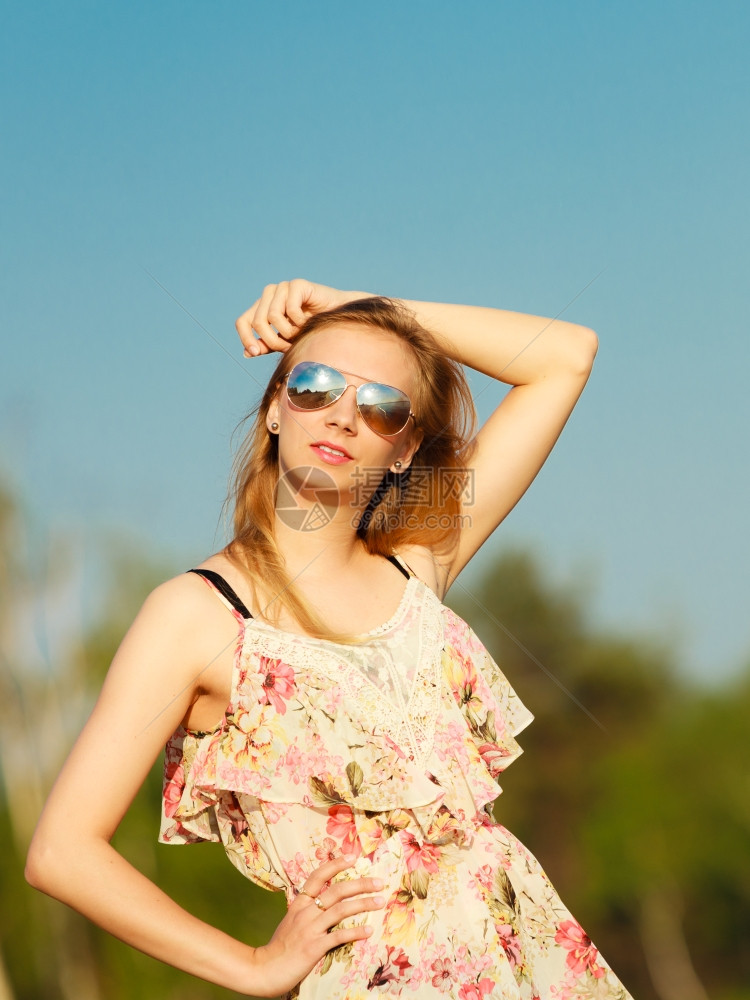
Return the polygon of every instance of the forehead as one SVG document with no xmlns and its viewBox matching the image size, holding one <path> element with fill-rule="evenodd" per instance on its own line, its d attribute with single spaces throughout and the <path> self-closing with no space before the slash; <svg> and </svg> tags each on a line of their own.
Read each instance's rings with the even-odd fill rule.
<svg viewBox="0 0 750 1000">
<path fill-rule="evenodd" d="M 343 325 L 311 333 L 300 346 L 300 353 L 296 355 L 295 361 L 315 361 L 331 365 L 364 381 L 382 382 L 409 392 L 413 387 L 415 379 L 415 363 L 412 353 L 402 341 L 391 333 L 368 327 Z"/>
</svg>

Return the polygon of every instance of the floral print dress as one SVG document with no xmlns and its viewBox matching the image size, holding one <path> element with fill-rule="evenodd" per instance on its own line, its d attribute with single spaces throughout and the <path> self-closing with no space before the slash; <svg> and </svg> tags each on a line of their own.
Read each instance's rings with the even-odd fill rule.
<svg viewBox="0 0 750 1000">
<path fill-rule="evenodd" d="M 242 874 L 268 889 L 285 891 L 289 902 L 319 863 L 341 852 L 358 857 L 353 869 L 341 877 L 375 876 L 385 881 L 386 908 L 350 918 L 375 927 L 371 937 L 333 949 L 290 995 L 303 1000 L 382 1000 L 390 997 L 443 1000 L 632 1000 L 591 941 L 562 903 L 537 861 L 491 814 L 491 804 L 500 792 L 495 779 L 522 752 L 514 737 L 533 719 L 473 631 L 413 575 L 391 620 L 364 636 L 362 645 L 344 645 L 287 632 L 243 615 L 214 587 L 240 624 L 230 702 L 220 726 L 212 733 L 178 729 L 166 746 L 161 842 L 172 844 L 219 841 Z"/>
</svg>

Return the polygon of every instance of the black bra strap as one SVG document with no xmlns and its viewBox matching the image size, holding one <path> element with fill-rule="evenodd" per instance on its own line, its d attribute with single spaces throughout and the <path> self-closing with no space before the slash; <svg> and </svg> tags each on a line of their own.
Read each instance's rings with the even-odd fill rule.
<svg viewBox="0 0 750 1000">
<path fill-rule="evenodd" d="M 243 617 L 247 619 L 253 618 L 252 615 L 237 595 L 233 589 L 221 575 L 211 570 L 205 569 L 191 569 L 187 571 L 201 576 L 208 580 Z"/>
<path fill-rule="evenodd" d="M 410 578 L 410 574 L 398 560 L 394 555 L 389 555 L 385 557 L 385 558 L 398 568 L 403 575 L 408 579 Z"/>
<path fill-rule="evenodd" d="M 252 615 L 226 580 L 219 574 L 214 571 L 206 569 L 191 569 L 187 571 L 201 576 L 208 580 L 245 619 L 252 619 Z M 409 580 L 410 574 L 394 555 L 384 557 L 389 561 Z"/>
</svg>

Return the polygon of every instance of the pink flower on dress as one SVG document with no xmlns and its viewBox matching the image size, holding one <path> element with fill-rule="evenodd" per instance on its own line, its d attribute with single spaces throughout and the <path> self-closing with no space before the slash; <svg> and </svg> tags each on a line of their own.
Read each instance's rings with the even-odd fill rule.
<svg viewBox="0 0 750 1000">
<path fill-rule="evenodd" d="M 465 723 L 460 723 L 456 721 L 451 721 L 442 729 L 440 743 L 434 747 L 437 756 L 442 761 L 449 761 L 452 765 L 455 761 L 463 772 L 467 772 L 470 768 L 469 756 L 467 750 L 467 731 Z"/>
<path fill-rule="evenodd" d="M 488 954 L 481 955 L 477 953 L 472 954 L 466 946 L 462 944 L 455 949 L 454 958 L 455 975 L 457 979 L 477 981 L 483 972 L 492 967 L 493 963 L 492 957 Z"/>
<path fill-rule="evenodd" d="M 338 856 L 339 850 L 337 842 L 330 838 L 325 838 L 321 846 L 315 849 L 315 857 L 320 862 L 325 862 Z"/>
<path fill-rule="evenodd" d="M 396 951 L 392 946 L 386 946 L 386 959 L 378 967 L 368 982 L 366 989 L 370 990 L 377 986 L 382 986 L 394 981 L 405 977 L 406 970 L 413 968 L 402 948 Z"/>
<path fill-rule="evenodd" d="M 492 867 L 488 864 L 482 866 L 474 872 L 472 874 L 477 883 L 485 889 L 489 891 L 492 887 L 494 879 L 494 873 Z"/>
<path fill-rule="evenodd" d="M 496 924 L 496 930 L 512 969 L 521 964 L 522 958 L 521 950 L 518 938 L 514 933 L 513 928 L 507 924 Z"/>
<path fill-rule="evenodd" d="M 338 686 L 334 686 L 325 691 L 322 695 L 322 709 L 330 716 L 335 716 L 339 711 L 343 697 L 342 689 Z"/>
<path fill-rule="evenodd" d="M 458 994 L 459 1000 L 480 1000 L 493 990 L 495 984 L 489 978 L 484 978 L 477 983 L 469 983 L 461 987 Z"/>
<path fill-rule="evenodd" d="M 280 659 L 272 659 L 261 655 L 259 670 L 262 680 L 261 703 L 272 705 L 280 715 L 286 713 L 286 702 L 292 695 L 294 691 L 295 675 L 292 667 L 283 663 Z"/>
<path fill-rule="evenodd" d="M 309 863 L 302 852 L 298 851 L 293 858 L 283 861 L 283 866 L 289 881 L 292 886 L 302 886 L 309 875 Z"/>
<path fill-rule="evenodd" d="M 358 837 L 352 809 L 346 804 L 333 806 L 328 809 L 329 817 L 325 831 L 341 842 L 341 851 L 344 855 L 359 856 L 361 852 L 361 847 Z"/>
<path fill-rule="evenodd" d="M 479 748 L 479 753 L 483 761 L 489 772 L 493 777 L 497 777 L 505 768 L 505 760 L 510 754 L 509 750 L 501 747 L 494 743 L 483 743 Z"/>
<path fill-rule="evenodd" d="M 297 745 L 293 743 L 288 748 L 280 761 L 287 771 L 292 780 L 297 784 L 302 780 L 306 780 L 308 775 L 303 775 L 303 758 L 302 753 Z"/>
<path fill-rule="evenodd" d="M 598 952 L 588 936 L 577 922 L 573 920 L 562 921 L 555 937 L 555 942 L 563 946 L 568 952 L 566 959 L 566 964 L 576 975 L 580 975 L 588 970 L 596 978 L 601 978 L 604 974 L 604 969 L 596 963 Z"/>
<path fill-rule="evenodd" d="M 448 959 L 437 959 L 430 967 L 433 973 L 432 980 L 432 986 L 440 991 L 445 993 L 450 991 L 453 983 L 453 963 Z"/>
<path fill-rule="evenodd" d="M 384 742 L 388 745 L 401 760 L 406 760 L 407 756 L 403 750 L 393 741 L 393 739 L 386 734 L 383 734 L 383 738 Z"/>
<path fill-rule="evenodd" d="M 403 833 L 401 835 L 404 846 L 404 851 L 408 872 L 420 870 L 434 874 L 439 872 L 440 847 L 425 843 L 420 844 L 413 834 Z"/>
<path fill-rule="evenodd" d="M 178 809 L 185 782 L 184 771 L 182 763 L 167 763 L 165 767 L 165 785 L 163 793 L 165 815 L 170 818 L 174 816 Z"/>
<path fill-rule="evenodd" d="M 264 818 L 269 825 L 273 825 L 286 816 L 290 808 L 290 804 L 286 803 L 275 803 L 263 801 L 261 805 L 261 811 Z"/>
</svg>

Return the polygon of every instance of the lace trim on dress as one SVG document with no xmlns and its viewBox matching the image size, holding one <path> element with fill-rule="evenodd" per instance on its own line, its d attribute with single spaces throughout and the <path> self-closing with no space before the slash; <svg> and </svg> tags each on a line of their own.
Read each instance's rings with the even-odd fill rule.
<svg viewBox="0 0 750 1000">
<path fill-rule="evenodd" d="M 440 704 L 441 654 L 443 643 L 441 605 L 424 584 L 413 576 L 409 581 L 398 609 L 387 622 L 368 633 L 370 640 L 359 646 L 349 646 L 298 634 L 282 632 L 260 622 L 252 621 L 247 626 L 242 652 L 243 658 L 256 654 L 292 665 L 296 671 L 310 672 L 331 681 L 341 689 L 348 703 L 356 708 L 357 717 L 370 720 L 374 731 L 389 737 L 414 762 L 423 765 L 432 752 L 436 721 Z M 412 600 L 418 590 L 426 591 L 427 600 Z"/>
</svg>

